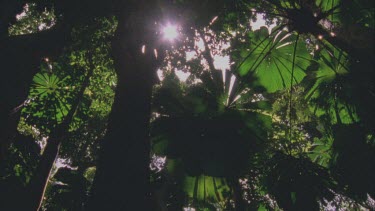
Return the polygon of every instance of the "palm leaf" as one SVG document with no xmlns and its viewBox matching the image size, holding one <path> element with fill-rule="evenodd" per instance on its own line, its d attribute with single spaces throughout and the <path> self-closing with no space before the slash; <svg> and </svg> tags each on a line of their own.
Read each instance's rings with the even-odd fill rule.
<svg viewBox="0 0 375 211">
<path fill-rule="evenodd" d="M 355 106 L 351 102 L 351 97 L 353 90 L 351 86 L 349 67 L 349 61 L 346 54 L 342 51 L 334 50 L 325 48 L 319 52 L 319 55 L 317 60 L 319 67 L 317 70 L 309 72 L 308 75 L 303 83 L 306 91 L 306 99 L 310 104 L 316 115 L 320 116 L 324 116 L 334 123 L 338 122 L 347 124 L 358 121 L 358 117 Z"/>
<path fill-rule="evenodd" d="M 293 59 L 293 55 L 297 53 L 295 64 L 295 70 L 293 76 L 293 84 L 298 84 L 305 76 L 305 71 L 310 64 L 310 56 L 307 51 L 304 43 L 297 41 L 297 36 L 293 34 L 283 31 L 274 32 L 270 34 L 265 26 L 251 34 L 253 41 L 250 53 L 243 52 L 244 57 L 245 59 L 242 64 L 238 69 L 238 73 L 245 78 L 252 73 L 257 81 L 269 92 L 275 92 L 290 87 L 292 79 Z M 296 52 L 294 52 L 294 43 L 297 42 Z"/>
</svg>

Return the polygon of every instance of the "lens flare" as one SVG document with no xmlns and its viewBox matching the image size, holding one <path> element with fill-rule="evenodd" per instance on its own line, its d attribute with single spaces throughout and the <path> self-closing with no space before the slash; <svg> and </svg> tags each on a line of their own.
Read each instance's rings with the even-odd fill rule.
<svg viewBox="0 0 375 211">
<path fill-rule="evenodd" d="M 169 24 L 165 26 L 162 31 L 163 33 L 164 40 L 165 39 L 171 41 L 175 40 L 178 36 L 179 35 L 178 28 L 178 27 L 174 25 Z"/>
</svg>

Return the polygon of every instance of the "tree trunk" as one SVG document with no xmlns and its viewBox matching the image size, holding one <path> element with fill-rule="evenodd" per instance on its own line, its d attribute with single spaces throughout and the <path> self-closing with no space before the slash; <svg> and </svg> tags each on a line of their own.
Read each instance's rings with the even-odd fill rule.
<svg viewBox="0 0 375 211">
<path fill-rule="evenodd" d="M 95 178 L 88 210 L 150 210 L 149 171 L 149 155 L 150 151 L 149 134 L 149 127 L 152 89 L 156 76 L 156 61 L 154 52 L 156 35 L 153 29 L 156 20 L 152 18 L 156 10 L 156 1 L 149 1 L 141 0 L 136 2 L 118 5 L 118 27 L 112 44 L 112 48 L 118 80 L 114 102 L 110 116 L 107 133 L 102 145 Z"/>
<path fill-rule="evenodd" d="M 45 191 L 47 186 L 51 171 L 54 163 L 58 155 L 62 140 L 61 137 L 50 137 L 48 141 L 38 166 L 29 184 L 26 188 L 25 199 L 28 202 L 21 205 L 24 206 L 22 210 L 39 210 L 43 200 Z"/>
<path fill-rule="evenodd" d="M 243 195 L 243 191 L 241 186 L 239 182 L 239 179 L 235 177 L 233 177 L 229 179 L 228 183 L 232 186 L 233 190 L 233 196 L 235 204 L 235 210 L 238 211 L 245 211 L 246 209 L 245 201 L 244 200 Z"/>
</svg>

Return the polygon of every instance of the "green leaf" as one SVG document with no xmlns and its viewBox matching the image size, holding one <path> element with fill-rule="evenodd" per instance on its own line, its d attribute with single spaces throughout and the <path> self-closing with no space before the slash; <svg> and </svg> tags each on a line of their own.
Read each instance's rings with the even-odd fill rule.
<svg viewBox="0 0 375 211">
<path fill-rule="evenodd" d="M 294 85 L 298 84 L 305 76 L 305 71 L 310 64 L 310 56 L 308 53 L 304 43 L 298 40 L 296 35 L 282 30 L 275 30 L 269 34 L 267 27 L 261 27 L 260 29 L 255 31 L 250 35 L 252 38 L 252 45 L 243 61 L 238 68 L 238 73 L 245 78 L 251 76 L 255 77 L 258 82 L 269 92 L 275 92 L 290 87 L 291 83 L 293 65 L 294 65 L 293 82 Z M 297 42 L 296 52 L 294 52 L 294 43 Z M 293 62 L 293 57 L 296 53 L 295 65 Z"/>
<path fill-rule="evenodd" d="M 226 192 L 230 191 L 230 189 L 228 185 L 225 181 L 224 179 L 207 176 L 202 175 L 202 176 L 193 177 L 187 176 L 185 177 L 184 184 L 184 190 L 188 197 L 199 202 L 206 201 L 216 202 L 220 202 L 220 199 L 224 199 L 225 197 L 224 196 Z"/>
<path fill-rule="evenodd" d="M 291 195 L 291 199 L 293 204 L 295 204 L 297 199 L 296 194 L 296 192 L 292 192 L 290 193 Z"/>
</svg>

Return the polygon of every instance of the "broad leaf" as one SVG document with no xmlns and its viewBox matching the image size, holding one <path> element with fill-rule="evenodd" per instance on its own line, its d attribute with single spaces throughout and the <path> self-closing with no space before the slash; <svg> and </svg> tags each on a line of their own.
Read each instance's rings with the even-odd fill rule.
<svg viewBox="0 0 375 211">
<path fill-rule="evenodd" d="M 272 92 L 284 89 L 301 82 L 305 75 L 304 72 L 310 64 L 310 57 L 303 42 L 299 40 L 297 35 L 281 30 L 274 31 L 270 33 L 266 27 L 263 27 L 249 35 L 252 37 L 252 44 L 247 52 L 241 52 L 244 59 L 242 63 L 238 67 L 238 73 L 245 78 L 251 73 L 254 75 L 261 85 L 265 87 L 267 91 Z"/>
</svg>

